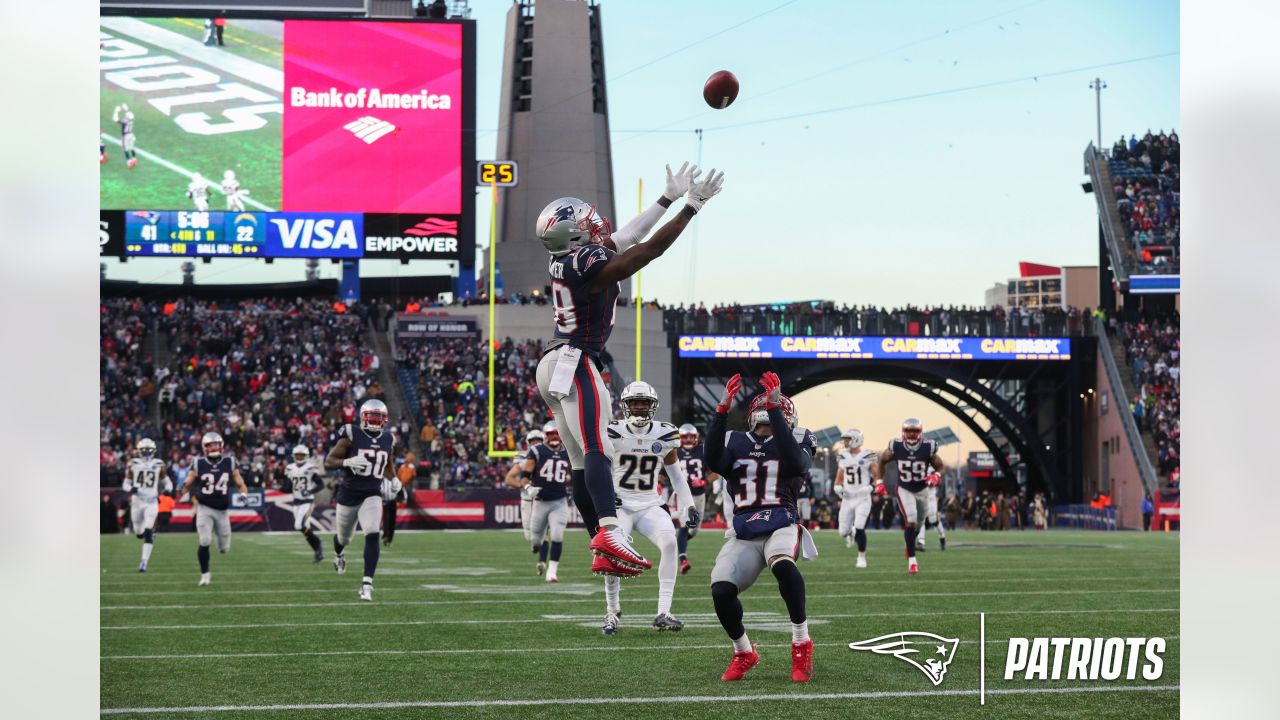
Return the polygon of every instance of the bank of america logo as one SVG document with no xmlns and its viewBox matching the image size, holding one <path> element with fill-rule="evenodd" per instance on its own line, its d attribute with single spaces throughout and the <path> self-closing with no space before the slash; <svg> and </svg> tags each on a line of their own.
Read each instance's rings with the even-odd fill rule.
<svg viewBox="0 0 1280 720">
<path fill-rule="evenodd" d="M 386 135 L 397 130 L 396 126 L 389 122 L 370 116 L 365 116 L 345 125 L 344 129 L 349 131 L 367 144 L 371 144 Z"/>
</svg>

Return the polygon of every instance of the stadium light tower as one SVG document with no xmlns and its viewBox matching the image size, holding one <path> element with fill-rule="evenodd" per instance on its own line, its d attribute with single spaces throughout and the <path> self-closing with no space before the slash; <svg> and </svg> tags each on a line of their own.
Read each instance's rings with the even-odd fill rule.
<svg viewBox="0 0 1280 720">
<path fill-rule="evenodd" d="M 1100 103 L 1101 91 L 1107 87 L 1107 83 L 1099 78 L 1095 78 L 1089 87 L 1095 90 L 1095 99 L 1097 132 L 1097 143 L 1095 147 L 1100 153 L 1102 149 L 1101 130 L 1101 116 Z"/>
</svg>

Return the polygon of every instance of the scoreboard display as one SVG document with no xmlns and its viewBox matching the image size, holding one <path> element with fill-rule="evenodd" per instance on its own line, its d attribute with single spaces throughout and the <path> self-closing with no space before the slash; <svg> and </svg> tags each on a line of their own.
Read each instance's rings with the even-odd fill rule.
<svg viewBox="0 0 1280 720">
<path fill-rule="evenodd" d="M 132 211 L 125 215 L 125 252 L 130 255 L 153 256 L 245 256 L 262 255 L 266 235 L 264 214 L 205 211 Z"/>
</svg>

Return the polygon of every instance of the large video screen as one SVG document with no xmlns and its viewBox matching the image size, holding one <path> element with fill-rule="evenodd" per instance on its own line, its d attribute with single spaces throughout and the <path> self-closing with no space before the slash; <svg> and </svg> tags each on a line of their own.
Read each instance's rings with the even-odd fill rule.
<svg viewBox="0 0 1280 720">
<path fill-rule="evenodd" d="M 126 255 L 230 255 L 363 257 L 368 247 L 378 256 L 456 258 L 465 182 L 470 184 L 475 150 L 462 134 L 468 121 L 468 36 L 462 23 L 233 19 L 220 24 L 202 19 L 105 16 L 100 19 L 100 204 L 103 211 L 123 212 Z"/>
</svg>

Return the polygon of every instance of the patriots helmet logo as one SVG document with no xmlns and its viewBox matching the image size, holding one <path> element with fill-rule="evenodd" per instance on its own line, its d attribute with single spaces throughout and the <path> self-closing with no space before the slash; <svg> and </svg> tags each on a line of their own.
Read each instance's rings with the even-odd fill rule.
<svg viewBox="0 0 1280 720">
<path fill-rule="evenodd" d="M 958 639 L 948 639 L 932 633 L 916 632 L 891 633 L 890 634 L 859 642 L 849 644 L 850 649 L 856 651 L 869 651 L 877 654 L 892 655 L 914 666 L 926 675 L 936 687 L 942 683 L 949 665 L 955 657 Z"/>
<path fill-rule="evenodd" d="M 748 518 L 748 522 L 755 521 L 766 521 L 770 520 L 772 509 L 765 509 L 755 513 Z"/>
<path fill-rule="evenodd" d="M 553 218 L 554 221 L 573 221 L 574 217 L 574 206 L 567 204 L 556 208 Z"/>
</svg>

